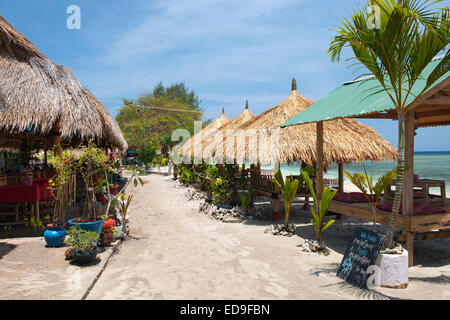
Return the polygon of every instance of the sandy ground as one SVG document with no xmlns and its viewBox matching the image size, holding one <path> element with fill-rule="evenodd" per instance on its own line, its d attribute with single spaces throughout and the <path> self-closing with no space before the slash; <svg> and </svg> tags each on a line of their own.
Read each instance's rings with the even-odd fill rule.
<svg viewBox="0 0 450 320">
<path fill-rule="evenodd" d="M 356 219 L 350 218 L 339 220 L 327 230 L 324 239 L 332 253 L 328 256 L 302 252 L 301 248 L 305 238 L 313 239 L 313 232 L 309 213 L 294 205 L 290 221 L 297 224 L 297 235 L 290 238 L 275 236 L 264 232 L 271 220 L 250 220 L 244 223 L 230 224 L 211 219 L 199 211 L 197 201 L 188 201 L 185 195 L 185 189 L 177 189 L 171 177 L 152 174 L 142 179 L 149 181 L 143 186 L 129 191 L 135 193 L 131 209 L 131 238 L 122 244 L 118 254 L 113 256 L 98 282 L 90 293 L 87 299 L 397 299 L 450 299 L 450 243 L 448 239 L 417 243 L 415 247 L 416 266 L 409 268 L 410 283 L 408 289 L 393 289 L 379 288 L 371 291 L 356 289 L 335 276 L 343 254 L 351 238 L 352 231 L 355 226 L 371 226 Z M 262 211 L 265 205 L 257 204 Z"/>
<path fill-rule="evenodd" d="M 64 253 L 68 247 L 54 248 L 47 248 L 43 236 L 36 236 L 32 237 L 10 238 L 0 239 L 0 299 L 26 300 L 55 299 L 81 299 L 104 265 L 113 248 L 103 248 L 95 261 L 86 266 L 78 266 L 65 259 Z"/>
</svg>

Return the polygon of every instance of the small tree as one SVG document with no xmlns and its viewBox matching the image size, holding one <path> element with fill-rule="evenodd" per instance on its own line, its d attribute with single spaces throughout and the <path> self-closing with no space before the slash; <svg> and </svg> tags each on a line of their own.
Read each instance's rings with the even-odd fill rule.
<svg viewBox="0 0 450 320">
<path fill-rule="evenodd" d="M 374 94 L 384 92 L 388 95 L 398 115 L 398 167 L 395 195 L 387 232 L 382 249 L 393 246 L 393 237 L 402 197 L 403 177 L 405 171 L 404 164 L 405 132 L 405 115 L 413 101 L 417 101 L 434 83 L 448 72 L 450 68 L 450 50 L 447 49 L 450 33 L 449 8 L 433 10 L 432 6 L 441 0 L 371 0 L 367 2 L 370 7 L 379 9 L 378 17 L 362 9 L 354 12 L 350 19 L 345 19 L 331 43 L 328 51 L 332 61 L 340 61 L 342 50 L 345 46 L 350 46 L 355 56 L 350 59 L 357 60 L 354 65 L 359 65 L 377 79 L 379 86 Z M 425 85 L 418 94 L 414 94 L 414 88 L 418 80 L 423 78 L 422 73 L 436 55 L 443 51 L 445 55 L 429 74 L 426 80 Z"/>
<path fill-rule="evenodd" d="M 76 163 L 70 150 L 65 150 L 60 156 L 56 155 L 52 157 L 51 162 L 56 172 L 56 175 L 52 177 L 49 181 L 53 196 L 55 200 L 53 219 L 53 225 L 61 225 L 65 212 L 67 208 L 68 200 L 68 195 L 64 193 L 64 189 L 67 184 L 70 180 L 76 169 Z"/>
<path fill-rule="evenodd" d="M 303 170 L 302 175 L 307 185 L 314 200 L 314 207 L 310 207 L 313 217 L 310 222 L 313 224 L 317 242 L 320 244 L 324 231 L 336 221 L 332 219 L 325 223 L 324 218 L 327 212 L 332 200 L 337 192 L 337 190 L 332 191 L 329 187 L 325 187 L 322 193 L 322 197 L 319 201 L 314 190 L 311 179 L 310 178 L 308 172 L 304 171 Z"/>
<path fill-rule="evenodd" d="M 153 164 L 153 161 L 156 155 L 156 153 L 157 147 L 153 146 L 148 148 L 143 148 L 139 149 L 138 159 L 142 161 L 143 164 L 148 168 L 150 164 Z"/>
<path fill-rule="evenodd" d="M 105 151 L 98 148 L 94 145 L 89 144 L 88 146 L 83 146 L 81 149 L 81 155 L 77 161 L 77 168 L 81 175 L 85 183 L 86 196 L 85 201 L 85 208 L 84 212 L 85 216 L 88 220 L 92 221 L 96 218 L 95 209 L 95 194 L 94 190 L 97 185 L 93 178 L 94 174 L 102 174 L 107 166 L 108 159 L 109 160 Z"/>
</svg>

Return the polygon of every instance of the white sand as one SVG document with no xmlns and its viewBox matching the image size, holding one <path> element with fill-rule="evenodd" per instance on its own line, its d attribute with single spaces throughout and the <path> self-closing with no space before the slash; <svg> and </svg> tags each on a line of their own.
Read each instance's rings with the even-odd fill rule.
<svg viewBox="0 0 450 320">
<path fill-rule="evenodd" d="M 355 225 L 370 228 L 370 224 L 351 218 L 339 220 L 327 230 L 324 239 L 332 253 L 327 257 L 312 253 L 305 253 L 300 248 L 306 238 L 313 238 L 309 212 L 302 211 L 298 205 L 294 205 L 290 220 L 297 225 L 297 234 L 290 238 L 263 233 L 271 220 L 250 220 L 246 223 L 228 224 L 213 220 L 198 211 L 198 201 L 187 201 L 184 189 L 176 189 L 171 178 L 158 175 L 144 177 L 148 182 L 143 186 L 129 191 L 135 194 L 131 208 L 131 225 L 133 238 L 123 243 L 119 254 L 115 255 L 90 294 L 88 299 L 384 299 L 401 298 L 424 299 L 450 299 L 450 244 L 449 239 L 418 243 L 415 247 L 416 265 L 410 269 L 410 283 L 408 289 L 390 289 L 380 288 L 371 291 L 356 289 L 335 276 Z M 258 210 L 270 211 L 270 207 L 257 203 Z"/>
</svg>

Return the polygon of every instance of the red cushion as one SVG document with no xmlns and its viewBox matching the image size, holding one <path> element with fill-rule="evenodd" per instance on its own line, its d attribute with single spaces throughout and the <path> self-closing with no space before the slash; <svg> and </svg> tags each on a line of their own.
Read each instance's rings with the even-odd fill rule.
<svg viewBox="0 0 450 320">
<path fill-rule="evenodd" d="M 413 193 L 413 197 L 416 198 L 423 198 L 423 191 L 419 190 L 414 190 Z"/>
<path fill-rule="evenodd" d="M 413 205 L 413 215 L 423 215 L 439 213 L 444 213 L 447 211 L 443 209 L 435 206 L 418 203 Z M 385 211 L 391 212 L 392 210 L 393 203 L 379 203 L 377 206 L 378 209 Z M 401 215 L 402 211 L 401 205 L 400 208 L 399 212 Z"/>
<path fill-rule="evenodd" d="M 365 203 L 369 202 L 362 192 L 350 192 L 348 193 L 337 193 L 333 199 L 337 201 L 339 201 L 347 203 Z"/>
</svg>

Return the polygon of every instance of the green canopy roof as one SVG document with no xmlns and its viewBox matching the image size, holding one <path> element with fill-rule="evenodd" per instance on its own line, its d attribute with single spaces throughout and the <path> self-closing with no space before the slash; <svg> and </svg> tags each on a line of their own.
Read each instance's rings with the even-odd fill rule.
<svg viewBox="0 0 450 320">
<path fill-rule="evenodd" d="M 382 88 L 377 79 L 371 77 L 364 79 L 345 83 L 337 88 L 308 108 L 281 125 L 281 127 L 330 120 L 338 118 L 353 117 L 383 112 L 395 109 L 391 100 L 385 91 L 374 94 Z M 408 96 L 407 106 L 414 100 L 415 96 L 421 92 L 425 86 L 427 77 L 442 59 L 442 57 L 437 57 L 425 69 L 422 78 L 418 80 L 412 90 L 412 95 Z M 441 82 L 450 76 L 450 70 L 435 83 L 432 87 Z"/>
</svg>

